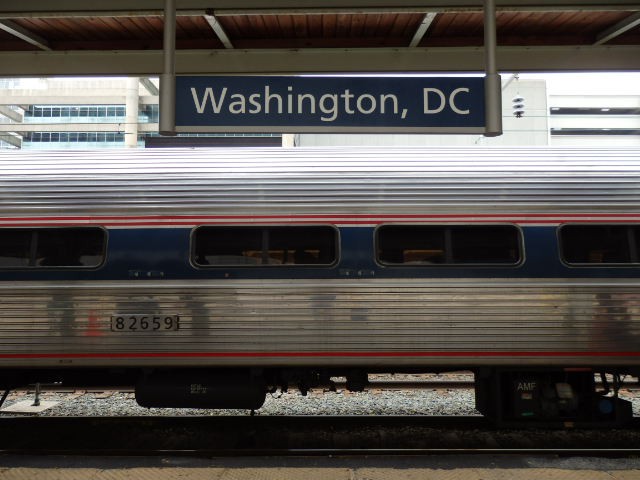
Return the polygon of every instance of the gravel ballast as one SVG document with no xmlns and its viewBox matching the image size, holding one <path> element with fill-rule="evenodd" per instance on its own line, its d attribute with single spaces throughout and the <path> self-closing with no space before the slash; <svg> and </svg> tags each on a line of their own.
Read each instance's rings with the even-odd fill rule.
<svg viewBox="0 0 640 480">
<path fill-rule="evenodd" d="M 475 408 L 475 398 L 473 388 L 434 388 L 407 390 L 384 390 L 376 388 L 361 392 L 311 390 L 307 396 L 303 396 L 296 390 L 283 393 L 267 394 L 266 400 L 263 406 L 255 411 L 255 415 L 422 415 L 444 416 L 457 415 L 463 416 L 480 415 Z M 49 401 L 58 402 L 54 406 L 34 415 L 43 416 L 167 416 L 251 415 L 250 410 L 144 408 L 137 405 L 134 394 L 129 392 L 87 392 L 77 391 L 72 393 L 44 392 L 40 396 L 42 402 Z M 3 408 L 7 407 L 17 402 L 33 402 L 35 393 L 17 390 L 11 392 Z M 640 392 L 633 390 L 621 390 L 620 397 L 633 401 L 634 416 L 640 416 Z M 0 415 L 19 415 L 17 414 L 0 411 Z"/>
</svg>

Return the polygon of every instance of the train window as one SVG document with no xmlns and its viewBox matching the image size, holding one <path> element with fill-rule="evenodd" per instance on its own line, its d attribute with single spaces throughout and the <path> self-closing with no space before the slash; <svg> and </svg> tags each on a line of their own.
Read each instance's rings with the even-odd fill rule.
<svg viewBox="0 0 640 480">
<path fill-rule="evenodd" d="M 88 228 L 14 228 L 0 229 L 0 268 L 11 268 L 22 267 L 33 268 L 64 267 L 95 268 L 102 264 L 105 258 L 106 232 L 100 228 L 90 227 Z"/>
<path fill-rule="evenodd" d="M 640 236 L 639 227 L 628 225 L 565 225 L 560 228 L 559 235 L 562 259 L 568 264 L 582 265 L 601 264 L 623 264 L 639 262 L 638 253 Z"/>
<path fill-rule="evenodd" d="M 431 225 L 386 225 L 377 229 L 377 260 L 383 265 L 461 265 L 468 264 L 515 265 L 521 261 L 521 248 L 520 231 L 513 225 L 474 225 L 468 226 L 446 225 L 441 226 Z"/>
<path fill-rule="evenodd" d="M 30 244 L 32 235 L 30 231 L 7 229 L 0 230 L 0 267 L 25 267 L 29 266 L 30 260 Z"/>
<path fill-rule="evenodd" d="M 331 265 L 337 260 L 337 230 L 329 226 L 206 226 L 195 229 L 192 244 L 192 262 L 198 266 L 211 266 L 294 265 Z"/>
<path fill-rule="evenodd" d="M 513 226 L 501 225 L 499 226 L 461 226 L 451 227 L 451 254 L 453 263 L 468 264 L 474 263 L 491 264 L 514 264 L 520 262 L 520 242 L 518 229 Z"/>
</svg>

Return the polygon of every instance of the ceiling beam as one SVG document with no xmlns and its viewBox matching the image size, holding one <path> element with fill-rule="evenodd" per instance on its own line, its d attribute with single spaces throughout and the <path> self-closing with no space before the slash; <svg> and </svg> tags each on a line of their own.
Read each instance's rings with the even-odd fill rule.
<svg viewBox="0 0 640 480">
<path fill-rule="evenodd" d="M 176 74 L 278 74 L 337 73 L 484 72 L 483 47 L 405 48 L 303 49 L 207 50 L 177 50 L 176 55 Z M 117 51 L 12 52 L 0 52 L 0 77 L 104 75 L 154 76 L 163 70 L 162 50 L 144 51 L 121 50 Z M 504 72 L 604 71 L 640 71 L 640 46 L 607 46 L 497 47 L 497 70 Z"/>
<path fill-rule="evenodd" d="M 233 49 L 234 47 L 226 32 L 220 23 L 219 23 L 214 14 L 210 13 L 203 16 L 226 49 Z"/>
<path fill-rule="evenodd" d="M 416 31 L 408 47 L 417 47 L 420 43 L 430 27 L 433 21 L 436 17 L 438 13 L 430 12 L 426 13 Z"/>
<path fill-rule="evenodd" d="M 181 0 L 177 8 L 177 15 L 201 16 L 207 10 L 214 11 L 216 15 L 283 14 L 357 13 L 408 12 L 420 13 L 444 11 L 482 11 L 484 0 L 403 0 L 401 4 L 391 0 L 244 0 L 240 9 L 237 0 Z M 0 18 L 103 17 L 161 16 L 163 12 L 163 0 L 66 0 L 62 2 L 53 2 L 49 0 L 24 0 L 20 2 L 0 2 Z M 520 11 L 554 11 L 595 10 L 610 11 L 615 10 L 640 11 L 640 3 L 636 0 L 614 0 L 610 2 L 603 0 L 496 0 L 497 10 Z"/>
<path fill-rule="evenodd" d="M 17 24 L 11 20 L 2 20 L 0 23 L 0 29 L 28 43 L 37 47 L 42 50 L 49 51 L 52 50 L 47 40 L 33 33 Z"/>
<path fill-rule="evenodd" d="M 626 32 L 640 25 L 640 13 L 636 13 L 621 21 L 597 35 L 595 45 L 601 45 Z"/>
</svg>

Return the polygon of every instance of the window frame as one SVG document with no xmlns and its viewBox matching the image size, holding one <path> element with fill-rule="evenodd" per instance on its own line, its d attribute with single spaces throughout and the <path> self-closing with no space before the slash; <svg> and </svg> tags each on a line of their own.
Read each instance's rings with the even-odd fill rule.
<svg viewBox="0 0 640 480">
<path fill-rule="evenodd" d="M 226 224 L 222 225 L 218 224 L 213 225 L 207 224 L 197 226 L 192 229 L 190 234 L 189 257 L 189 262 L 193 268 L 201 270 L 239 268 L 243 269 L 280 268 L 317 268 L 326 269 L 333 268 L 340 263 L 341 255 L 341 243 L 340 230 L 336 225 L 330 224 L 317 224 L 314 223 L 310 224 Z M 202 265 L 195 262 L 195 236 L 198 230 L 202 228 L 235 228 L 237 227 L 251 227 L 259 229 L 263 229 L 283 227 L 291 228 L 316 227 L 327 227 L 333 230 L 335 234 L 334 237 L 335 257 L 332 263 L 328 264 L 231 264 L 209 265 Z"/>
<path fill-rule="evenodd" d="M 526 252 L 523 232 L 519 225 L 511 223 L 382 223 L 374 228 L 374 262 L 379 266 L 383 268 L 471 268 L 507 268 L 511 269 L 520 267 L 526 262 Z M 517 241 L 519 256 L 519 260 L 514 263 L 426 263 L 422 264 L 396 263 L 385 263 L 380 261 L 378 253 L 379 241 L 379 229 L 390 226 L 405 227 L 440 227 L 444 230 L 457 227 L 489 227 L 502 226 L 513 227 L 516 231 L 518 236 Z M 446 237 L 451 237 L 445 233 L 445 243 Z"/>
<path fill-rule="evenodd" d="M 556 229 L 556 235 L 559 259 L 562 264 L 569 268 L 636 268 L 640 267 L 640 249 L 634 249 L 628 242 L 629 251 L 629 255 L 632 260 L 634 250 L 636 250 L 636 261 L 624 262 L 602 262 L 578 263 L 568 262 L 565 257 L 564 248 L 561 233 L 564 228 L 573 226 L 590 227 L 615 227 L 636 228 L 640 232 L 640 224 L 632 223 L 590 223 L 572 222 L 559 225 Z M 636 241 L 639 239 L 636 236 Z"/>
<path fill-rule="evenodd" d="M 85 266 L 71 265 L 38 265 L 16 266 L 4 266 L 0 265 L 0 271 L 15 270 L 29 271 L 40 270 L 97 270 L 101 268 L 106 264 L 109 238 L 108 230 L 102 226 L 76 226 L 68 227 L 62 226 L 40 227 L 34 227 L 23 226 L 19 227 L 0 227 L 0 236 L 2 231 L 11 230 L 16 231 L 18 230 L 31 232 L 32 237 L 35 231 L 52 230 L 81 230 L 94 229 L 102 231 L 104 240 L 101 251 L 102 259 L 98 265 Z M 30 255 L 29 262 L 33 261 L 31 257 L 35 252 L 33 245 L 30 245 Z"/>
</svg>

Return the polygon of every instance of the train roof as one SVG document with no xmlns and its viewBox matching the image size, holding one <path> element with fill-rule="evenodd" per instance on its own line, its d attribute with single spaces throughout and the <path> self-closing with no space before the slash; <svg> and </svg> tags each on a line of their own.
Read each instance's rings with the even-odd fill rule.
<svg viewBox="0 0 640 480">
<path fill-rule="evenodd" d="M 0 153 L 0 216 L 57 215 L 123 215 L 252 214 L 357 213 L 361 214 L 462 212 L 467 213 L 502 212 L 637 212 L 640 202 L 640 148 L 504 148 L 474 147 L 470 148 L 274 148 L 266 149 L 244 148 L 61 151 L 12 151 Z"/>
</svg>

